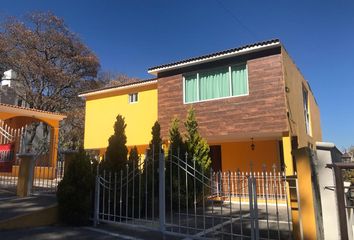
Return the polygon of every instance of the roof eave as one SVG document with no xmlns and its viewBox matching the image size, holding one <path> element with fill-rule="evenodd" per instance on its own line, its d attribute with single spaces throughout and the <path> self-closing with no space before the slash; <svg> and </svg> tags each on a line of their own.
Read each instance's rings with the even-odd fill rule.
<svg viewBox="0 0 354 240">
<path fill-rule="evenodd" d="M 25 108 L 1 104 L 0 107 L 0 111 L 8 112 L 14 114 L 19 114 L 19 116 L 31 117 L 38 118 L 43 118 L 61 121 L 62 120 L 66 118 L 67 116 L 60 114 L 43 111 L 39 111 L 35 109 Z"/>
<path fill-rule="evenodd" d="M 269 49 L 281 46 L 280 40 L 276 42 L 267 44 L 268 45 L 262 46 L 257 46 L 249 47 L 233 52 L 221 54 L 220 55 L 203 58 L 180 63 L 178 63 L 174 65 L 148 70 L 148 74 L 149 73 L 156 76 L 158 75 L 158 73 L 177 69 L 190 66 L 213 61 L 232 57 L 246 54 Z"/>
<path fill-rule="evenodd" d="M 81 94 L 77 95 L 82 98 L 86 98 L 92 96 L 94 96 L 102 94 L 110 93 L 118 91 L 123 90 L 131 89 L 144 86 L 152 85 L 157 83 L 157 80 L 153 80 L 155 81 L 150 81 L 138 83 L 130 84 L 132 85 L 119 86 L 112 88 L 99 90 L 91 92 Z"/>
</svg>

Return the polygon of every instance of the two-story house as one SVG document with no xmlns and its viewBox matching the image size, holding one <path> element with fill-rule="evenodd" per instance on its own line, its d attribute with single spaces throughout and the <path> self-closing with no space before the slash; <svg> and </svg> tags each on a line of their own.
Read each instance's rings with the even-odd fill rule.
<svg viewBox="0 0 354 240">
<path fill-rule="evenodd" d="M 308 82 L 304 78 L 278 39 L 257 43 L 150 68 L 148 72 L 157 78 L 120 86 L 100 89 L 80 94 L 86 99 L 85 149 L 95 149 L 103 155 L 108 144 L 108 139 L 113 132 L 113 125 L 118 114 L 124 115 L 127 125 L 127 146 L 137 146 L 142 155 L 145 151 L 151 138 L 151 127 L 157 119 L 161 125 L 162 138 L 166 141 L 171 120 L 174 116 L 184 121 L 189 107 L 194 107 L 202 136 L 207 139 L 211 149 L 212 164 L 215 170 L 238 170 L 249 171 L 251 161 L 254 171 L 261 171 L 263 163 L 269 168 L 274 164 L 286 167 L 287 174 L 292 174 L 295 167 L 291 153 L 292 149 L 305 146 L 315 147 L 315 141 L 322 141 L 319 109 Z"/>
</svg>

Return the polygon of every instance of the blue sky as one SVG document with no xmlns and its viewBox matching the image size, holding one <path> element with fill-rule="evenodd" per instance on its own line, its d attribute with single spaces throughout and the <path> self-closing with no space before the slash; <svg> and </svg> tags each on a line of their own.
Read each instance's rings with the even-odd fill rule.
<svg viewBox="0 0 354 240">
<path fill-rule="evenodd" d="M 311 86 L 320 107 L 323 136 L 324 141 L 333 141 L 340 149 L 354 144 L 354 1 L 331 1 L 327 0 L 317 1 L 248 1 L 204 0 L 144 1 L 133 0 L 127 1 L 79 0 L 43 1 L 45 0 L 21 1 L 1 1 L 0 16 L 11 15 L 20 16 L 32 10 L 49 10 L 63 18 L 71 30 L 77 33 L 80 37 L 99 57 L 103 70 L 124 73 L 131 76 L 142 78 L 152 78 L 147 72 L 147 68 L 164 63 L 221 50 L 272 38 L 279 38 Z"/>
</svg>

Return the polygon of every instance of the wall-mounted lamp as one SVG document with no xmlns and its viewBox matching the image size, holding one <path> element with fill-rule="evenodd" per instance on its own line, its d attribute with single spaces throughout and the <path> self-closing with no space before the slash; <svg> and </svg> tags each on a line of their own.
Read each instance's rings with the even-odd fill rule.
<svg viewBox="0 0 354 240">
<path fill-rule="evenodd" d="M 254 141 L 253 140 L 255 139 L 251 138 L 251 150 L 254 151 L 255 147 Z"/>
</svg>

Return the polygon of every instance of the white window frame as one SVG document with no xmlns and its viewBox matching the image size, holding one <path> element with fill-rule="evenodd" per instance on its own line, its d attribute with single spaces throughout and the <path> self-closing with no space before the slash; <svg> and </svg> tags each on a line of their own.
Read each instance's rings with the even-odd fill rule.
<svg viewBox="0 0 354 240">
<path fill-rule="evenodd" d="M 134 92 L 136 93 L 132 93 L 128 94 L 128 103 L 130 104 L 134 104 L 138 103 L 139 97 L 138 92 Z"/>
<path fill-rule="evenodd" d="M 304 114 L 305 122 L 305 128 L 307 135 L 312 136 L 311 120 L 309 98 L 309 92 L 306 88 L 305 86 L 302 87 L 303 101 Z M 306 103 L 305 103 L 304 98 L 304 93 L 306 93 Z M 305 105 L 306 104 L 307 109 L 306 107 L 305 109 Z"/>
<path fill-rule="evenodd" d="M 200 99 L 199 79 L 199 72 L 191 72 L 184 74 L 183 75 L 183 103 L 186 104 L 191 104 L 195 103 L 212 101 L 217 100 L 232 98 L 246 96 L 250 95 L 249 94 L 249 88 L 248 69 L 248 64 L 246 63 L 240 63 L 238 64 L 234 64 L 226 66 L 224 67 L 228 68 L 229 73 L 230 95 L 225 97 L 213 98 L 211 99 L 199 100 L 191 102 L 186 102 L 185 95 L 185 76 L 188 75 L 196 74 L 197 76 L 197 98 Z M 245 65 L 246 67 L 246 75 L 247 73 L 246 79 L 247 77 L 246 86 L 247 90 L 246 94 L 244 94 L 233 96 L 232 87 L 232 67 L 236 66 L 240 66 L 241 65 Z M 223 67 L 218 67 L 214 69 L 221 68 Z"/>
</svg>

